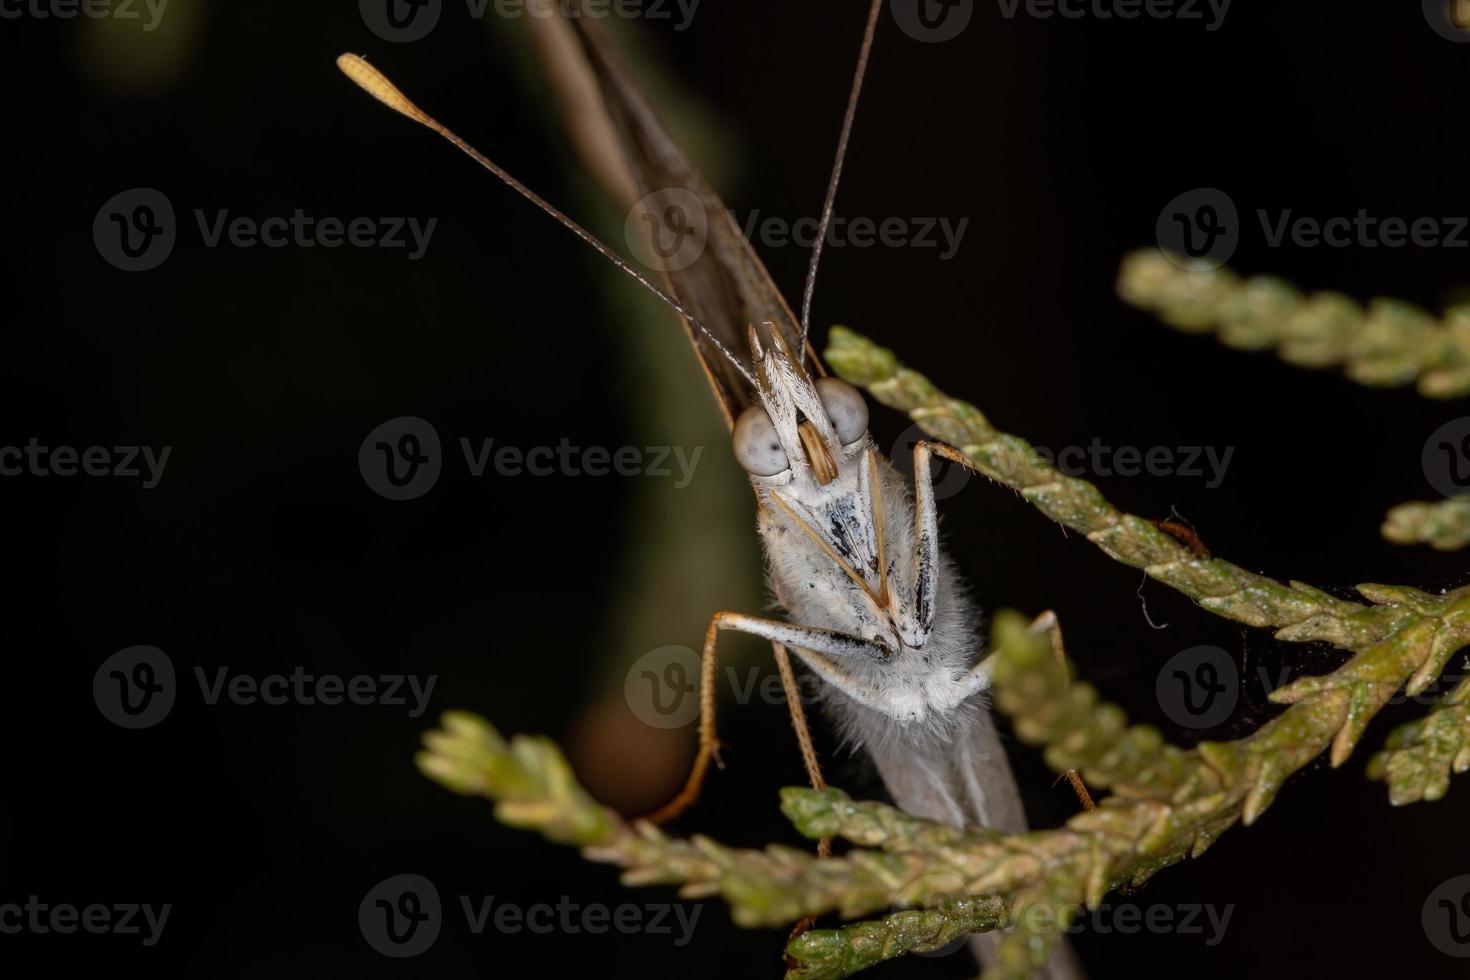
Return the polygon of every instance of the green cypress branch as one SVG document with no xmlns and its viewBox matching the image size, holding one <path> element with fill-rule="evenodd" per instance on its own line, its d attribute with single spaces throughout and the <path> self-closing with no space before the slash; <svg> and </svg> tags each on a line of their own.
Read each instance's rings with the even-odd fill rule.
<svg viewBox="0 0 1470 980">
<path fill-rule="evenodd" d="M 1382 527 L 1383 536 L 1391 542 L 1403 544 L 1428 544 L 1439 550 L 1448 551 L 1458 550 L 1470 543 L 1470 497 L 1461 497 L 1434 502 L 1415 502 L 1402 504 L 1390 510 Z"/>
<path fill-rule="evenodd" d="M 1021 739 L 1044 747 L 1053 768 L 1079 767 L 1093 784 L 1112 791 L 1097 809 L 1076 815 L 1061 829 L 1006 836 L 980 829 L 956 829 L 916 818 L 882 804 L 854 801 L 839 790 L 783 789 L 782 813 L 810 839 L 839 838 L 857 846 L 847 854 L 823 859 L 793 848 L 733 849 L 702 837 L 674 840 L 648 824 L 629 824 L 581 791 L 556 746 L 545 739 L 518 738 L 506 743 L 485 721 L 459 712 L 444 716 L 444 730 L 426 735 L 421 769 L 454 791 L 493 799 L 500 820 L 582 848 L 589 858 L 619 865 L 628 885 L 677 884 L 685 897 L 723 896 L 740 926 L 775 926 L 834 911 L 847 920 L 881 913 L 882 919 L 804 933 L 787 945 L 795 964 L 787 980 L 834 980 L 906 952 L 934 950 L 970 932 L 1009 927 L 985 980 L 1022 980 L 1041 963 L 1077 913 L 1119 886 L 1139 886 L 1164 867 L 1201 854 L 1236 821 L 1249 823 L 1271 802 L 1284 779 L 1312 760 L 1343 728 L 1338 711 L 1371 672 L 1353 662 L 1335 674 L 1293 686 L 1288 711 L 1247 738 L 1228 743 L 1203 743 L 1190 751 L 1170 746 L 1151 727 L 1127 725 L 1123 714 L 1057 662 L 1045 637 L 1028 631 L 1025 617 L 1001 611 L 994 623 L 996 705 L 1012 717 Z M 1440 752 L 1450 722 L 1459 722 L 1460 753 L 1465 756 L 1466 689 L 1463 684 L 1447 701 L 1442 730 L 1396 743 L 1402 761 L 1431 744 Z"/>
<path fill-rule="evenodd" d="M 1219 751 L 1214 763 L 1256 768 L 1259 777 L 1245 802 L 1244 817 L 1248 824 L 1269 804 L 1284 777 L 1330 746 L 1333 766 L 1345 762 L 1368 723 L 1401 686 L 1414 696 L 1429 687 L 1455 651 L 1470 643 L 1470 586 L 1438 597 L 1410 588 L 1365 584 L 1357 588 L 1371 605 L 1341 600 L 1301 582 L 1282 583 L 1213 557 L 1201 557 L 1145 519 L 1119 512 L 1090 482 L 1063 475 L 1020 438 L 998 431 L 974 405 L 946 396 L 920 374 L 900 365 L 893 353 L 845 328 L 833 327 L 826 353 L 828 362 L 845 380 L 864 386 L 881 403 L 908 413 L 927 433 L 958 448 L 983 475 L 1014 489 L 1049 517 L 1080 533 L 1110 556 L 1185 594 L 1216 614 L 1252 626 L 1273 628 L 1281 641 L 1327 641 L 1356 654 L 1341 670 L 1323 678 L 1305 678 L 1272 694 L 1273 700 L 1305 709 L 1271 721 L 1258 734 L 1275 749 L 1260 758 L 1239 756 L 1241 742 Z M 1410 794 L 1409 786 L 1395 781 L 1403 767 L 1382 769 L 1393 799 Z"/>
<path fill-rule="evenodd" d="M 1225 345 L 1250 350 L 1276 347 L 1283 360 L 1308 369 L 1342 366 L 1350 379 L 1369 386 L 1396 386 L 1416 382 L 1420 394 L 1442 400 L 1470 394 L 1470 306 L 1451 307 L 1440 321 L 1408 302 L 1374 298 L 1366 309 L 1343 293 L 1325 292 L 1304 295 L 1280 278 L 1261 276 L 1242 279 L 1225 267 L 1189 269 L 1190 263 L 1152 248 L 1131 253 L 1123 262 L 1118 282 L 1118 294 L 1130 304 L 1154 313 L 1167 324 L 1190 333 L 1215 332 Z"/>
<path fill-rule="evenodd" d="M 1286 362 L 1311 369 L 1342 365 L 1351 379 L 1372 386 L 1396 386 L 1416 381 L 1421 395 L 1444 400 L 1470 394 L 1470 304 L 1450 308 L 1440 322 L 1411 304 L 1389 299 L 1373 299 L 1366 310 L 1344 294 L 1326 291 L 1306 296 L 1278 277 L 1258 276 L 1243 280 L 1225 267 L 1189 269 L 1190 263 L 1155 249 L 1143 249 L 1126 256 L 1119 275 L 1118 292 L 1130 304 L 1155 313 L 1163 322 L 1189 333 L 1215 332 L 1227 346 L 1251 350 L 1275 347 Z M 1456 550 L 1470 544 L 1470 498 L 1436 503 L 1408 503 L 1391 509 L 1381 530 L 1386 540 L 1406 544 L 1426 543 L 1441 550 Z"/>
<path fill-rule="evenodd" d="M 1391 788 L 1391 799 L 1395 804 L 1439 800 L 1447 792 L 1450 776 L 1470 771 L 1470 679 L 1465 679 L 1449 692 L 1425 718 L 1402 726 L 1391 735 L 1385 749 L 1370 760 L 1369 775 L 1388 782 Z"/>
</svg>

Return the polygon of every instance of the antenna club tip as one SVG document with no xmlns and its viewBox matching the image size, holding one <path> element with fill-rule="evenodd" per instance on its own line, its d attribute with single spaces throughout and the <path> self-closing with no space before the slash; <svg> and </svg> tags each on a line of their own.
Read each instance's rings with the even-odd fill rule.
<svg viewBox="0 0 1470 980">
<path fill-rule="evenodd" d="M 342 53 L 336 60 L 337 67 L 357 85 L 384 104 L 406 116 L 422 123 L 427 121 L 425 114 L 413 103 L 384 75 L 359 55 L 351 53 Z"/>
<path fill-rule="evenodd" d="M 372 75 L 381 75 L 366 60 L 362 55 L 346 52 L 338 56 L 336 60 L 337 67 L 346 75 L 355 82 L 362 85 L 361 78 Z"/>
</svg>

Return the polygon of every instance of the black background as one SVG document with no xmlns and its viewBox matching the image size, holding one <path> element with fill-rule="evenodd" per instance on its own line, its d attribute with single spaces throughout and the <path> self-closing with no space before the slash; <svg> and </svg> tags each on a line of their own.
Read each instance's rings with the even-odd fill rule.
<svg viewBox="0 0 1470 980">
<path fill-rule="evenodd" d="M 0 936 L 0 956 L 23 976 L 491 976 L 584 968 L 614 975 L 774 976 L 783 932 L 741 933 L 710 903 L 687 947 L 661 935 L 471 935 L 455 917 L 461 893 L 519 904 L 665 902 L 667 892 L 622 890 L 610 870 L 495 823 L 483 803 L 451 796 L 416 773 L 410 753 L 435 713 L 454 706 L 481 711 L 506 730 L 568 736 L 639 651 L 615 648 L 620 561 L 644 547 L 629 518 L 643 483 L 616 479 L 474 479 L 452 466 L 425 498 L 396 504 L 370 492 L 355 462 L 365 433 L 396 415 L 428 417 L 446 440 L 480 434 L 515 444 L 641 445 L 638 373 L 627 366 L 628 333 L 679 339 L 667 316 L 614 317 L 606 298 L 632 295 L 588 250 L 458 155 L 346 84 L 332 63 L 341 50 L 362 51 L 445 121 L 548 196 L 616 231 L 622 216 L 600 215 L 520 62 L 513 23 L 473 20 L 453 1 L 428 39 L 392 45 L 367 30 L 354 2 L 171 2 L 158 34 L 82 20 L 0 20 L 5 122 L 0 444 L 173 446 L 158 488 L 123 479 L 13 477 L 0 480 L 9 599 L 0 635 L 7 670 L 0 901 L 173 903 L 160 943 L 113 935 Z M 1425 437 L 1460 410 L 1402 390 L 1375 391 L 1168 330 L 1114 297 L 1120 256 L 1152 241 L 1158 211 L 1180 191 L 1211 185 L 1230 193 L 1246 223 L 1232 266 L 1358 297 L 1394 295 L 1438 311 L 1466 281 L 1464 248 L 1269 248 L 1253 213 L 1438 217 L 1466 214 L 1464 102 L 1470 51 L 1431 32 L 1417 4 L 1271 4 L 1238 0 L 1217 32 L 1198 21 L 1004 18 L 985 1 L 957 40 L 920 44 L 884 18 L 838 210 L 848 215 L 969 217 L 960 254 L 876 247 L 828 251 L 815 322 L 852 324 L 1037 445 L 1235 446 L 1222 487 L 1183 477 L 1097 479 L 1120 507 L 1152 517 L 1179 510 L 1217 553 L 1249 568 L 1332 587 L 1373 580 L 1438 588 L 1463 581 L 1464 557 L 1385 544 L 1376 529 L 1389 505 L 1432 496 L 1418 461 Z M 1419 910 L 1430 890 L 1466 867 L 1464 785 L 1442 802 L 1395 809 L 1361 771 L 1368 754 L 1414 707 L 1390 709 L 1342 771 L 1310 767 L 1254 828 L 1233 830 L 1203 859 L 1162 873 L 1133 902 L 1235 905 L 1220 946 L 1190 935 L 1083 935 L 1076 941 L 1094 977 L 1283 977 L 1300 970 L 1449 977 L 1464 969 L 1425 940 Z M 704 0 L 687 31 L 653 19 L 627 30 L 714 135 L 704 160 L 736 212 L 803 217 L 819 204 L 863 19 L 863 4 Z M 1141 580 L 1003 491 L 976 482 L 945 504 L 947 536 L 961 566 L 989 605 L 1060 612 L 1077 669 L 1133 715 L 1189 742 L 1153 699 L 1158 665 L 1184 647 L 1213 642 L 1252 663 L 1320 673 L 1340 660 L 1331 650 L 1284 648 L 1145 585 L 1152 630 L 1135 595 Z M 172 714 L 154 729 L 124 732 L 100 716 L 89 691 L 99 663 L 131 644 L 156 644 L 180 670 L 437 675 L 431 711 L 419 719 L 392 707 L 204 705 L 188 681 Z M 794 840 L 775 809 L 777 787 L 802 781 L 780 706 L 726 708 L 727 767 L 681 826 L 739 845 Z M 247 215 L 438 216 L 428 254 L 410 263 L 401 250 L 202 247 L 192 209 Z M 435 947 L 414 961 L 384 959 L 358 933 L 357 903 L 383 877 L 411 871 L 434 880 L 452 915 Z M 180 217 L 179 246 L 158 270 L 129 274 L 104 263 L 92 241 L 92 218 L 113 194 L 141 185 L 167 193 Z M 1072 805 L 1029 751 L 1014 752 L 1040 825 L 1064 820 Z M 808 256 L 791 246 L 761 250 L 779 284 L 796 296 Z M 874 976 L 967 976 L 966 957 L 886 964 Z M 715 442 L 688 494 L 716 493 L 737 475 Z M 760 582 L 753 556 L 695 556 L 731 568 L 747 603 Z M 1270 713 L 1251 688 L 1223 735 L 1241 734 Z M 689 610 L 662 643 L 693 645 L 712 606 Z M 835 761 L 832 778 L 857 793 L 880 792 L 858 765 Z M 693 400 L 661 425 L 710 427 L 714 408 Z M 875 408 L 874 431 L 890 446 L 907 422 Z"/>
</svg>

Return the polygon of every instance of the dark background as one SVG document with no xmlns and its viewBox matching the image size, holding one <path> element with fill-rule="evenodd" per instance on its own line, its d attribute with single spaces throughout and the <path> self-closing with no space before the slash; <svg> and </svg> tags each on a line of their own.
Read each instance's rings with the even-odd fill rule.
<svg viewBox="0 0 1470 980">
<path fill-rule="evenodd" d="M 332 66 L 341 50 L 362 51 L 447 123 L 554 200 L 609 229 L 525 70 L 513 23 L 472 21 L 454 1 L 428 39 L 391 45 L 367 30 L 355 3 L 170 3 L 158 32 L 87 20 L 0 20 L 5 122 L 0 444 L 174 446 L 158 488 L 110 477 L 0 479 L 9 600 L 0 633 L 7 670 L 0 901 L 173 903 L 162 941 L 150 949 L 128 936 L 0 936 L 0 958 L 21 976 L 486 976 L 586 968 L 613 975 L 774 976 L 783 932 L 742 934 L 710 903 L 688 947 L 660 935 L 469 935 L 453 896 L 493 894 L 501 902 L 661 903 L 668 893 L 620 889 L 612 871 L 494 822 L 485 804 L 446 793 L 413 770 L 414 741 L 443 708 L 480 710 L 503 728 L 587 742 L 587 714 L 639 653 L 616 642 L 629 555 L 654 565 L 675 557 L 646 550 L 637 480 L 470 478 L 459 465 L 418 501 L 389 502 L 366 487 L 355 460 L 365 433 L 393 416 L 424 416 L 446 440 L 481 434 L 514 444 L 643 445 L 648 430 L 627 336 L 679 339 L 667 316 L 617 317 L 633 293 L 584 247 L 441 143 L 363 97 Z M 852 324 L 1037 445 L 1236 446 L 1223 486 L 1183 477 L 1097 480 L 1125 510 L 1160 518 L 1176 507 L 1217 553 L 1251 569 L 1331 587 L 1375 580 L 1438 588 L 1463 582 L 1464 557 L 1387 545 L 1376 528 L 1391 504 L 1433 496 L 1418 462 L 1425 437 L 1460 410 L 1402 390 L 1375 391 L 1168 330 L 1114 297 L 1118 259 L 1153 240 L 1158 211 L 1180 191 L 1214 185 L 1240 206 L 1316 215 L 1465 215 L 1469 49 L 1431 32 L 1417 4 L 1307 5 L 1237 1 L 1215 33 L 1197 21 L 1003 18 L 986 2 L 958 40 L 923 45 L 884 18 L 838 210 L 848 215 L 970 217 L 962 249 L 951 262 L 919 249 L 831 249 L 817 295 L 816 322 Z M 1224 942 L 1208 949 L 1198 935 L 1084 935 L 1076 941 L 1094 977 L 1284 977 L 1296 972 L 1461 976 L 1419 926 L 1424 897 L 1466 867 L 1464 784 L 1442 802 L 1393 810 L 1362 764 L 1412 706 L 1386 711 L 1343 771 L 1309 768 L 1254 828 L 1232 830 L 1204 859 L 1161 873 L 1135 902 L 1235 905 Z M 811 215 L 827 176 L 865 4 L 704 0 L 687 32 L 655 19 L 625 31 L 702 123 L 701 156 L 739 214 Z M 1135 595 L 1141 580 L 1003 491 L 976 482 L 945 504 L 947 539 L 988 605 L 1060 612 L 1077 669 L 1133 715 L 1188 743 L 1153 698 L 1158 665 L 1184 647 L 1212 642 L 1253 663 L 1319 673 L 1340 661 L 1333 651 L 1282 647 L 1145 585 L 1152 630 Z M 1398 296 L 1437 311 L 1467 280 L 1463 248 L 1270 248 L 1250 217 L 1231 266 L 1357 297 Z M 739 845 L 794 840 L 775 809 L 777 786 L 802 782 L 782 707 L 755 703 L 723 712 L 728 766 L 681 825 Z M 204 705 L 191 685 L 194 666 L 242 671 L 437 675 L 431 711 L 418 719 L 395 707 Z M 438 216 L 424 259 L 382 249 L 203 248 L 192 209 L 247 215 Z M 382 958 L 358 933 L 356 906 L 374 882 L 404 872 L 432 878 L 452 915 L 435 947 L 414 961 Z M 104 658 L 134 643 L 159 646 L 187 681 L 171 716 L 150 730 L 124 731 L 101 717 L 89 690 Z M 99 257 L 91 226 L 105 200 L 139 185 L 163 190 L 180 216 L 179 246 L 159 269 L 125 274 Z M 713 608 L 751 603 L 760 573 L 749 551 L 678 558 L 728 570 L 740 592 L 689 610 L 653 644 L 693 645 Z M 1056 825 L 1073 806 L 1029 751 L 1014 752 L 1039 824 Z M 715 441 L 688 495 L 744 491 Z M 797 296 L 808 255 L 792 247 L 762 249 L 777 282 Z M 968 962 L 888 963 L 875 976 L 967 976 Z M 1219 735 L 1241 734 L 1269 715 L 1257 684 Z M 713 404 L 693 399 L 659 424 L 711 430 Z M 835 760 L 831 778 L 859 794 L 881 792 L 858 764 Z M 907 421 L 875 408 L 878 441 L 890 446 Z"/>
</svg>

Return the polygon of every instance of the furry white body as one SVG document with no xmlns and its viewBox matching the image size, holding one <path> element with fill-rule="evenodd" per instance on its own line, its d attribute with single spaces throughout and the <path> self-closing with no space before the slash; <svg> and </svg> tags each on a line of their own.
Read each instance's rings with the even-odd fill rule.
<svg viewBox="0 0 1470 980">
<path fill-rule="evenodd" d="M 917 541 L 914 496 L 900 475 L 866 437 L 861 445 L 844 452 L 837 479 L 824 488 L 756 486 L 762 505 L 758 524 L 775 596 L 795 623 L 864 638 L 883 636 L 893 654 L 883 659 L 813 657 L 799 647 L 794 650 L 825 682 L 823 702 L 848 744 L 871 755 L 895 800 L 907 811 L 955 825 L 978 824 L 1013 833 L 1026 829 L 1019 795 L 982 699 L 989 677 L 977 664 L 981 651 L 979 610 L 968 599 L 948 558 L 938 550 L 932 624 L 924 637 L 914 627 Z M 890 608 L 877 608 L 866 591 L 835 566 L 823 543 L 863 573 L 872 590 L 881 590 L 876 532 L 886 534 L 885 558 Z M 876 521 L 868 473 L 876 471 L 883 519 Z M 820 543 L 789 519 L 788 506 L 826 540 Z M 842 465 L 860 459 L 872 452 L 874 466 Z M 768 498 L 778 493 L 784 498 L 784 508 Z"/>
<path fill-rule="evenodd" d="M 1018 788 L 983 697 L 990 678 L 981 660 L 981 612 L 969 599 L 948 556 L 933 542 L 932 621 L 920 630 L 919 593 L 925 524 L 934 527 L 933 502 L 928 492 L 928 455 L 921 446 L 914 459 L 919 500 L 866 434 L 860 443 L 842 450 L 837 478 L 824 487 L 794 478 L 782 486 L 754 477 L 760 508 L 758 525 L 774 594 L 794 623 L 856 637 L 881 638 L 892 654 L 881 658 L 858 656 L 837 660 L 797 646 L 792 647 L 824 682 L 822 702 L 850 748 L 868 752 L 898 806 L 909 813 L 955 826 L 978 825 L 1013 835 L 1029 829 Z M 1069 946 L 1062 942 L 1037 975 L 1048 980 L 1076 980 L 1082 973 Z M 993 962 L 999 933 L 973 934 L 969 943 L 982 962 Z M 833 553 L 862 573 L 866 589 L 833 562 Z M 872 590 L 889 596 L 886 607 L 872 602 Z"/>
</svg>

